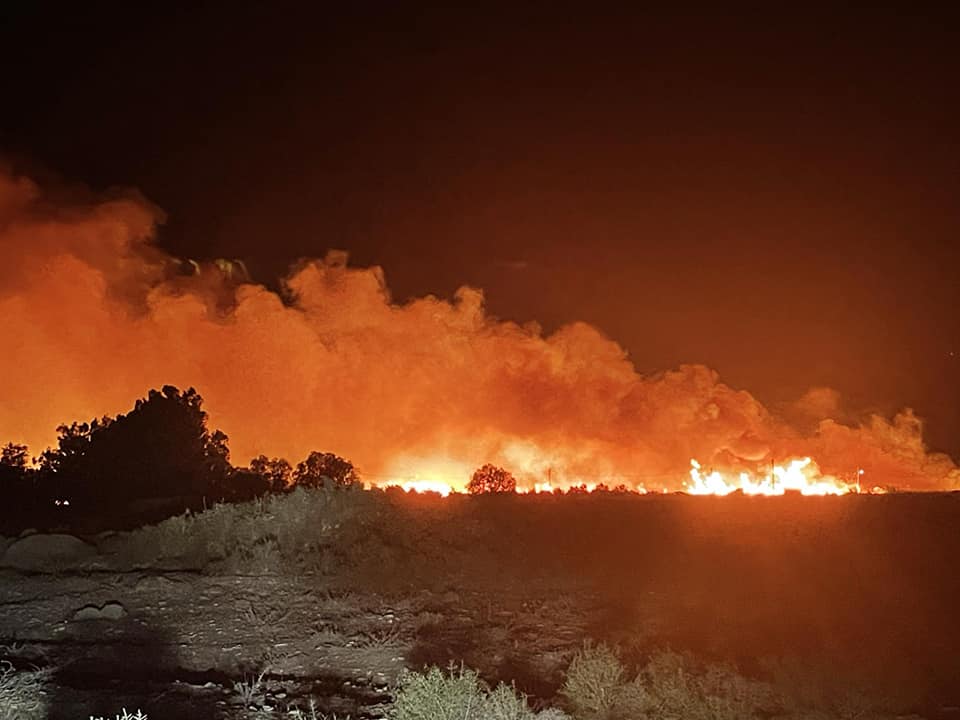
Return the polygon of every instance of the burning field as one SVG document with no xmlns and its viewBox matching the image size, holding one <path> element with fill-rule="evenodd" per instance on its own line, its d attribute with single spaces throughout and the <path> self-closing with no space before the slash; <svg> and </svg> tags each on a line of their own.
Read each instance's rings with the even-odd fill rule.
<svg viewBox="0 0 960 720">
<path fill-rule="evenodd" d="M 28 445 L 35 455 L 54 442 L 57 424 L 122 412 L 147 388 L 169 384 L 201 390 L 212 425 L 227 432 L 235 465 L 262 454 L 297 460 L 318 447 L 351 459 L 368 483 L 462 491 L 474 469 L 487 462 L 510 469 L 522 489 L 623 485 L 639 492 L 663 491 L 777 493 L 789 488 L 809 493 L 886 490 L 947 490 L 958 486 L 960 473 L 950 457 L 926 451 L 920 420 L 908 409 L 890 418 L 872 414 L 852 421 L 835 391 L 816 387 L 780 413 L 772 413 L 746 391 L 730 388 L 708 367 L 688 364 L 653 375 L 638 374 L 623 348 L 596 328 L 576 321 L 546 334 L 538 325 L 501 321 L 485 312 L 482 290 L 463 286 L 451 300 L 428 296 L 395 304 L 381 268 L 349 268 L 345 254 L 333 252 L 318 260 L 304 259 L 274 290 L 252 281 L 242 261 L 197 261 L 167 256 L 151 242 L 163 213 L 135 192 L 116 192 L 105 198 L 74 190 L 50 190 L 8 172 L 0 175 L 0 333 L 8 340 L 0 362 L 0 439 Z"/>
</svg>

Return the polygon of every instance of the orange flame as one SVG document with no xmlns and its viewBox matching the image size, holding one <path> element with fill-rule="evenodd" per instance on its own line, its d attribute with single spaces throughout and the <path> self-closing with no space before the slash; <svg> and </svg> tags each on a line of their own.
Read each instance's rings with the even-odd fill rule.
<svg viewBox="0 0 960 720">
<path fill-rule="evenodd" d="M 783 495 L 789 492 L 798 492 L 803 495 L 841 495 L 860 491 L 859 480 L 863 473 L 862 468 L 857 471 L 858 480 L 857 484 L 844 483 L 833 477 L 821 475 L 818 465 L 809 457 L 790 460 L 786 465 L 774 465 L 768 474 L 759 477 L 747 472 L 741 472 L 736 480 L 727 479 L 720 471 L 704 473 L 701 464 L 695 459 L 691 459 L 690 482 L 685 484 L 687 492 L 696 495 L 718 495 L 723 496 L 739 491 L 746 495 Z"/>
</svg>

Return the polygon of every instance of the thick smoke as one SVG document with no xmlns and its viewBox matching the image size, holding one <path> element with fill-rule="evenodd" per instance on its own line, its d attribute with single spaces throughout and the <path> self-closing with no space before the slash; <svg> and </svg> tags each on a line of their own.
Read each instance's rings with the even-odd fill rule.
<svg viewBox="0 0 960 720">
<path fill-rule="evenodd" d="M 54 441 L 57 423 L 126 411 L 148 388 L 169 384 L 199 389 L 214 424 L 228 433 L 235 463 L 262 453 L 298 460 L 315 448 L 350 457 L 369 481 L 442 475 L 461 485 L 476 466 L 490 461 L 511 468 L 526 485 L 536 481 L 625 483 L 655 489 L 680 487 L 693 456 L 707 466 L 749 470 L 778 457 L 812 454 L 824 471 L 843 476 L 864 467 L 870 483 L 929 489 L 956 486 L 959 472 L 948 458 L 925 452 L 919 422 L 908 410 L 891 420 L 875 417 L 856 427 L 823 416 L 840 406 L 836 396 L 821 390 L 799 405 L 819 423 L 806 433 L 775 417 L 748 393 L 729 388 L 706 366 L 688 365 L 654 376 L 639 376 L 622 348 L 592 326 L 575 322 L 545 336 L 537 326 L 500 321 L 485 313 L 482 291 L 463 287 L 451 301 L 428 296 L 405 304 L 393 303 L 380 268 L 349 268 L 343 253 L 301 263 L 286 280 L 283 296 L 208 265 L 199 274 L 150 245 L 160 212 L 135 193 L 95 200 L 50 201 L 31 181 L 0 172 L 0 337 L 0 439 L 28 443 L 35 454 Z"/>
</svg>

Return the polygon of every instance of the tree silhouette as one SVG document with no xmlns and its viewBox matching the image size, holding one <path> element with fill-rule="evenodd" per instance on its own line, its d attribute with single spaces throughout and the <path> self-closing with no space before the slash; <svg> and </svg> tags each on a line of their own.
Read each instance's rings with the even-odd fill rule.
<svg viewBox="0 0 960 720">
<path fill-rule="evenodd" d="M 133 410 L 125 415 L 83 423 L 59 426 L 58 448 L 45 450 L 40 459 L 40 475 L 44 483 L 56 496 L 87 507 L 114 508 L 132 499 L 206 495 L 224 486 L 231 470 L 226 435 L 219 431 L 209 432 L 206 426 L 207 415 L 202 409 L 202 397 L 192 388 L 182 392 L 172 386 L 164 386 L 161 391 L 151 390 L 146 398 L 138 400 Z"/>
<path fill-rule="evenodd" d="M 263 478 L 269 491 L 274 492 L 281 492 L 287 489 L 292 483 L 293 469 L 289 462 L 282 458 L 269 458 L 263 454 L 251 460 L 249 467 L 251 472 Z"/>
<path fill-rule="evenodd" d="M 234 468 L 225 476 L 223 485 L 216 488 L 216 498 L 230 502 L 240 502 L 256 498 L 270 492 L 277 493 L 290 489 L 292 470 L 289 462 L 281 458 L 271 458 L 261 455 L 251 461 L 248 468 Z"/>
<path fill-rule="evenodd" d="M 467 491 L 471 494 L 498 493 L 510 493 L 516 491 L 516 481 L 513 475 L 505 469 L 489 464 L 485 464 L 474 472 L 472 477 L 467 486 Z"/>
<path fill-rule="evenodd" d="M 29 457 L 27 445 L 16 444 L 11 442 L 4 446 L 0 451 L 0 467 L 10 470 L 14 470 L 20 472 L 26 472 L 29 462 Z"/>
<path fill-rule="evenodd" d="M 0 511 L 0 515 L 5 516 L 14 513 L 22 514 L 30 505 L 37 504 L 36 498 L 31 498 L 33 471 L 28 465 L 29 461 L 27 446 L 9 443 L 0 450 L 0 493 L 6 504 Z"/>
<path fill-rule="evenodd" d="M 298 464 L 293 476 L 295 485 L 306 487 L 323 487 L 328 479 L 336 486 L 347 487 L 359 482 L 359 476 L 351 462 L 332 453 L 312 451 L 306 459 Z"/>
</svg>

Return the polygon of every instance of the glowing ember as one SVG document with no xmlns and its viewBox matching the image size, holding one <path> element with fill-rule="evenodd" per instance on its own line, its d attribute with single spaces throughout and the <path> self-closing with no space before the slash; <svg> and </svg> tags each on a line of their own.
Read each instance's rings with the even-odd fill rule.
<svg viewBox="0 0 960 720">
<path fill-rule="evenodd" d="M 742 471 L 736 481 L 726 478 L 718 470 L 705 474 L 698 460 L 691 459 L 690 482 L 685 485 L 688 493 L 696 495 L 727 495 L 736 491 L 741 491 L 747 495 L 783 495 L 789 491 L 798 492 L 803 495 L 840 495 L 859 491 L 858 483 L 847 484 L 831 476 L 821 475 L 818 466 L 810 458 L 792 459 L 786 466 L 774 465 L 769 474 L 759 477 Z M 858 478 L 863 474 L 863 470 L 858 470 Z"/>
</svg>

